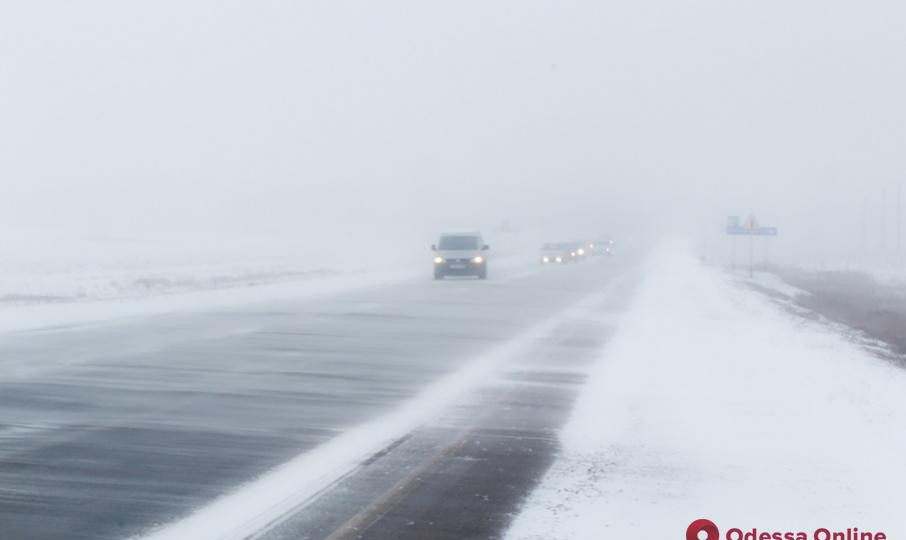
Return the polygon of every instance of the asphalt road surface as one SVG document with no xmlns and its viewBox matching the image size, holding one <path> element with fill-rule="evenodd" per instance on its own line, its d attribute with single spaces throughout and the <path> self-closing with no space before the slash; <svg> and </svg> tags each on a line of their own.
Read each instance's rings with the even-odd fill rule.
<svg viewBox="0 0 906 540">
<path fill-rule="evenodd" d="M 530 264 L 493 271 L 490 280 L 452 279 L 434 283 L 427 269 L 423 278 L 317 299 L 255 304 L 234 309 L 125 319 L 119 322 L 0 335 L 0 539 L 129 539 L 160 531 L 288 461 L 312 451 L 365 422 L 376 421 L 423 394 L 425 389 L 548 320 L 553 324 L 501 362 L 499 369 L 443 408 L 441 414 L 363 460 L 322 491 L 269 517 L 251 537 L 275 539 L 331 538 L 496 538 L 551 462 L 557 447 L 555 432 L 567 416 L 587 364 L 597 358 L 634 285 L 638 257 L 626 254 L 567 267 L 541 268 Z M 586 299 L 584 310 L 562 317 Z"/>
</svg>

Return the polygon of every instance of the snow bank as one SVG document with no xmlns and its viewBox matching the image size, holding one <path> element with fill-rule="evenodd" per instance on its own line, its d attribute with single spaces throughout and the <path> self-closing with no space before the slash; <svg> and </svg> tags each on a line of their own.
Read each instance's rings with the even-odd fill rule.
<svg viewBox="0 0 906 540">
<path fill-rule="evenodd" d="M 220 236 L 140 237 L 125 235 L 88 236 L 72 232 L 61 231 L 0 229 L 0 307 L 145 297 L 201 290 L 219 289 L 291 281 L 346 271 L 362 270 L 362 265 L 321 248 L 307 247 L 301 242 L 274 237 L 246 236 Z"/>
<path fill-rule="evenodd" d="M 96 322 L 128 316 L 149 315 L 189 309 L 207 309 L 245 303 L 336 292 L 398 279 L 413 272 L 400 257 L 356 257 L 353 249 L 329 249 L 284 237 L 193 235 L 142 237 L 127 235 L 88 236 L 75 232 L 52 230 L 0 229 L 0 332 L 6 332 Z"/>
<path fill-rule="evenodd" d="M 147 316 L 181 312 L 218 309 L 264 302 L 318 298 L 333 294 L 345 293 L 364 288 L 395 283 L 412 277 L 415 272 L 409 271 L 357 273 L 332 276 L 322 276 L 317 279 L 301 280 L 232 288 L 186 291 L 179 294 L 168 294 L 155 296 L 114 298 L 103 301 L 91 301 L 10 306 L 0 306 L 0 334 L 13 332 L 54 328 L 97 323 L 130 317 Z"/>
<path fill-rule="evenodd" d="M 906 535 L 899 496 L 906 479 L 906 372 L 874 357 L 823 326 L 785 314 L 758 293 L 734 285 L 732 278 L 696 263 L 683 246 L 673 244 L 660 249 L 648 263 L 648 277 L 629 314 L 592 373 L 561 436 L 562 455 L 530 498 L 508 533 L 508 539 L 680 538 L 693 518 L 708 517 L 724 531 L 732 527 L 774 531 L 813 531 L 819 527 L 884 531 L 890 539 Z"/>
</svg>

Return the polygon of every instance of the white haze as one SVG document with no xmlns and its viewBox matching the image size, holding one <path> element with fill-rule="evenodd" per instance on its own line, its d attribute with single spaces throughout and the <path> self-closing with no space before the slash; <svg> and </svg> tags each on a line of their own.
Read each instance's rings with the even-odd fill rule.
<svg viewBox="0 0 906 540">
<path fill-rule="evenodd" d="M 75 234 L 181 241 L 191 246 L 249 237 L 304 250 L 333 245 L 392 244 L 391 253 L 418 252 L 442 227 L 490 228 L 505 220 L 540 237 L 611 232 L 619 237 L 676 233 L 694 235 L 715 253 L 726 251 L 721 229 L 725 215 L 757 212 L 762 222 L 782 228 L 776 251 L 791 260 L 850 261 L 855 253 L 891 253 L 897 245 L 896 194 L 906 172 L 906 4 L 894 1 L 561 1 L 419 2 L 286 1 L 4 2 L 0 8 L 0 226 L 8 244 L 20 231 L 39 230 L 56 239 Z"/>
</svg>

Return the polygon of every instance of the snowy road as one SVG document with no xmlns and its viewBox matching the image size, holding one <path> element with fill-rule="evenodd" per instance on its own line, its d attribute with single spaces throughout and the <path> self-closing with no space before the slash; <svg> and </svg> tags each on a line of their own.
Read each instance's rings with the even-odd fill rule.
<svg viewBox="0 0 906 540">
<path fill-rule="evenodd" d="M 417 279 L 304 301 L 285 301 L 192 313 L 125 319 L 118 322 L 0 336 L 0 520 L 4 539 L 123 538 L 155 533 L 157 538 L 185 538 L 184 531 L 222 538 L 259 534 L 269 538 L 344 538 L 364 527 L 380 538 L 423 537 L 428 525 L 441 537 L 497 535 L 553 457 L 557 430 L 570 406 L 585 363 L 595 358 L 627 298 L 637 257 L 628 255 L 569 267 L 540 269 L 529 263 L 497 272 L 490 281 Z"/>
</svg>

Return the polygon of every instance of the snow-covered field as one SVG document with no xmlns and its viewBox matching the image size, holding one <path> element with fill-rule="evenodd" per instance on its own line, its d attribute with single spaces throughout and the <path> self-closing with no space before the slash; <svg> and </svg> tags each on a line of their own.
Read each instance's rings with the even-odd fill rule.
<svg viewBox="0 0 906 540">
<path fill-rule="evenodd" d="M 418 235 L 377 235 L 364 231 L 357 237 L 341 234 L 304 238 L 287 235 L 154 235 L 146 237 L 122 234 L 90 235 L 57 230 L 0 229 L 0 332 L 18 331 L 191 309 L 201 309 L 326 294 L 418 276 L 430 276 L 430 241 Z M 511 235 L 496 245 L 491 256 L 494 271 L 535 261 L 525 238 Z"/>
<path fill-rule="evenodd" d="M 809 539 L 819 526 L 835 530 L 884 531 L 889 539 L 906 536 L 901 495 L 906 479 L 906 373 L 860 348 L 824 325 L 795 317 L 717 269 L 702 267 L 676 243 L 660 250 L 649 261 L 649 275 L 626 319 L 594 369 L 561 436 L 563 453 L 528 501 L 507 535 L 510 540 L 629 538 L 681 538 L 692 520 L 705 517 L 715 521 L 724 536 L 729 528 L 764 531 L 806 531 Z"/>
<path fill-rule="evenodd" d="M 191 236 L 148 237 L 109 234 L 93 236 L 56 230 L 4 230 L 0 234 L 0 306 L 132 298 L 197 290 L 217 289 L 287 281 L 360 269 L 355 260 L 320 246 L 314 249 L 285 238 L 257 236 Z"/>
<path fill-rule="evenodd" d="M 397 278 L 413 265 L 401 256 L 373 257 L 372 250 L 327 242 L 316 244 L 284 237 L 193 235 L 145 237 L 122 235 L 91 236 L 56 230 L 4 230 L 0 235 L 0 332 L 82 323 L 135 315 L 152 314 L 200 307 L 205 308 L 337 291 Z"/>
</svg>

